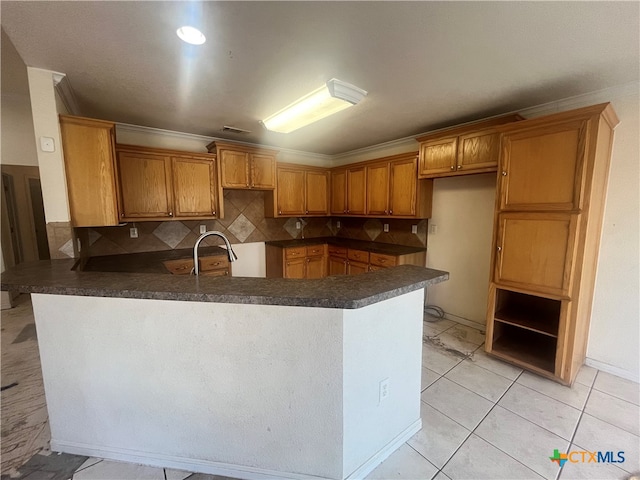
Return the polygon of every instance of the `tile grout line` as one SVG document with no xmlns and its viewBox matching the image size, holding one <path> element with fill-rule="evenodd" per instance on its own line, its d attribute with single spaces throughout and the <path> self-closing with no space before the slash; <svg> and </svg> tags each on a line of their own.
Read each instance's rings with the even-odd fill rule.
<svg viewBox="0 0 640 480">
<path fill-rule="evenodd" d="M 568 455 L 571 448 L 574 443 L 575 436 L 577 432 L 579 426 L 584 414 L 585 414 L 584 410 L 585 410 L 592 391 L 597 377 L 599 373 L 598 369 L 595 375 L 586 397 L 585 401 L 581 410 L 572 435 L 565 453 Z M 556 476 L 556 480 L 559 480 L 564 469 L 564 465 L 559 468 Z"/>
<path fill-rule="evenodd" d="M 486 418 L 494 409 L 502 398 L 506 393 L 513 385 L 523 372 L 521 372 L 516 379 L 512 380 L 511 384 L 494 404 L 491 408 L 478 423 L 470 433 L 452 454 L 444 464 L 441 469 L 442 472 L 446 466 L 464 444 L 475 432 L 480 425 Z M 510 455 L 509 453 L 505 452 L 495 445 L 489 442 L 478 435 L 478 437 L 490 445 L 495 448 L 533 472 L 543 478 L 545 477 L 541 475 L 536 471 L 519 460 Z M 442 473 L 446 475 L 446 471 Z"/>
</svg>

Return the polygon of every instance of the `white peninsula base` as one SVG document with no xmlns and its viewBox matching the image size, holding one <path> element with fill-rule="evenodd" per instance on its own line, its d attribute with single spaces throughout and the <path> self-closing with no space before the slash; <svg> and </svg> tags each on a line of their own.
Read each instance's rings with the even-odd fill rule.
<svg viewBox="0 0 640 480">
<path fill-rule="evenodd" d="M 364 477 L 421 427 L 420 400 L 423 288 L 358 309 L 322 308 L 32 294 L 52 437 L 51 449 L 58 451 L 249 479 L 352 479 Z M 380 399 L 386 383 L 388 396 Z"/>
</svg>

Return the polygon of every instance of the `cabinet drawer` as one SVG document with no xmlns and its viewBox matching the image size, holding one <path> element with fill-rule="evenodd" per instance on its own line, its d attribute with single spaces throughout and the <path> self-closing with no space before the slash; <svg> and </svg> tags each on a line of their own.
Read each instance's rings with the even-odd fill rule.
<svg viewBox="0 0 640 480">
<path fill-rule="evenodd" d="M 363 251 L 362 250 L 348 249 L 348 258 L 349 260 L 353 260 L 358 262 L 367 263 L 369 262 L 369 252 Z"/>
<path fill-rule="evenodd" d="M 192 259 L 179 259 L 175 260 L 168 260 L 163 263 L 166 268 L 173 274 L 190 274 L 194 264 Z"/>
<path fill-rule="evenodd" d="M 298 258 L 302 258 L 306 256 L 306 248 L 304 247 L 293 247 L 289 248 L 285 248 L 285 256 L 287 259 Z"/>
<path fill-rule="evenodd" d="M 374 253 L 370 253 L 370 263 L 377 266 L 386 267 L 397 266 L 397 257 L 390 255 Z"/>
<path fill-rule="evenodd" d="M 328 248 L 328 253 L 330 256 L 347 258 L 347 248 L 345 247 L 333 246 L 329 245 Z"/>
<path fill-rule="evenodd" d="M 227 257 L 223 255 L 218 255 L 214 256 L 203 257 L 199 258 L 200 265 L 200 269 L 201 273 L 207 271 L 213 270 L 228 269 L 229 265 L 229 261 Z"/>
<path fill-rule="evenodd" d="M 220 269 L 205 271 L 200 272 L 200 275 L 205 276 L 229 276 L 231 271 L 227 268 L 223 268 L 225 269 Z"/>
<path fill-rule="evenodd" d="M 323 245 L 317 245 L 313 246 L 307 246 L 306 249 L 306 254 L 307 256 L 311 256 L 324 255 L 325 253 L 325 246 Z"/>
</svg>

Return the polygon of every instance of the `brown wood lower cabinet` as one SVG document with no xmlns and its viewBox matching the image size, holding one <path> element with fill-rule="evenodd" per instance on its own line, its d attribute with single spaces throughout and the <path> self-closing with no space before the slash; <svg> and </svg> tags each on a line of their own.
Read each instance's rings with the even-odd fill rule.
<svg viewBox="0 0 640 480">
<path fill-rule="evenodd" d="M 426 253 L 422 251 L 413 253 L 396 255 L 375 253 L 360 249 L 356 249 L 333 245 L 318 244 L 310 246 L 286 247 L 284 248 L 266 244 L 266 278 L 321 278 L 334 275 L 355 275 L 403 264 L 411 264 L 425 267 Z"/>
<path fill-rule="evenodd" d="M 200 275 L 209 276 L 227 276 L 231 275 L 231 265 L 225 253 L 220 255 L 202 256 L 199 260 Z M 193 271 L 194 265 L 193 259 L 188 258 L 182 259 L 168 260 L 162 263 L 172 274 L 187 275 Z"/>
</svg>

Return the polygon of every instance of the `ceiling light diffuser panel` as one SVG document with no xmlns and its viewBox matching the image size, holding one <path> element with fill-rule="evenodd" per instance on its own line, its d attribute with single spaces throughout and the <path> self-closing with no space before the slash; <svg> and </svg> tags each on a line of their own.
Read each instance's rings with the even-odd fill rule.
<svg viewBox="0 0 640 480">
<path fill-rule="evenodd" d="M 279 111 L 265 119 L 262 123 L 268 130 L 281 133 L 289 133 L 347 108 L 355 105 L 368 94 L 365 90 L 334 78 L 321 87 L 311 92 Z"/>
</svg>

